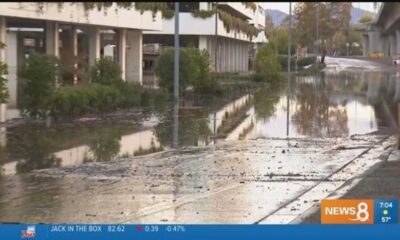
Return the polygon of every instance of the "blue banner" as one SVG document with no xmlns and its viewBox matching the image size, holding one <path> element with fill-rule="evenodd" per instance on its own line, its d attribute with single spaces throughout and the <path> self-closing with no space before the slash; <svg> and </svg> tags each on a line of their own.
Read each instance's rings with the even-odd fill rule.
<svg viewBox="0 0 400 240">
<path fill-rule="evenodd" d="M 246 240 L 251 239 L 284 240 L 335 240 L 350 239 L 354 240 L 399 239 L 400 233 L 400 224 L 394 224 L 354 225 L 318 225 L 310 224 L 288 225 L 113 225 L 67 224 L 39 224 L 35 225 L 17 224 L 0 224 L 0 240 L 30 239 L 45 240 L 69 240 L 73 239 L 104 240 L 162 240 L 166 239 L 177 240 L 209 240 L 213 239 Z"/>
</svg>

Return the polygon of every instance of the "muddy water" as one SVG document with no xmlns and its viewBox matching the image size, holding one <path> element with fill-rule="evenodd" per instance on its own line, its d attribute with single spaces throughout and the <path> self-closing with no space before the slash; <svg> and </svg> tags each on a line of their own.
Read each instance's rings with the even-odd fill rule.
<svg viewBox="0 0 400 240">
<path fill-rule="evenodd" d="M 0 222 L 101 223 L 162 223 L 167 222 L 190 223 L 253 223 L 258 221 L 272 223 L 287 222 L 297 216 L 330 193 L 383 159 L 378 156 L 393 142 L 388 142 L 386 133 L 395 133 L 399 122 L 400 77 L 397 73 L 374 72 L 342 72 L 338 73 L 326 73 L 316 76 L 298 76 L 290 83 L 290 93 L 285 81 L 273 84 L 249 93 L 244 93 L 221 104 L 198 106 L 185 102 L 179 109 L 178 118 L 174 118 L 170 108 L 152 112 L 139 112 L 115 121 L 94 124 L 86 119 L 79 124 L 45 127 L 37 127 L 22 125 L 1 129 L 0 168 Z M 171 149 L 175 136 L 181 149 L 176 151 Z M 386 130 L 384 135 L 364 135 L 378 130 Z M 285 207 L 281 207 L 293 199 L 298 199 Z"/>
<path fill-rule="evenodd" d="M 284 81 L 241 96 L 218 107 L 206 106 L 187 106 L 179 108 L 178 129 L 179 145 L 183 147 L 188 146 L 204 146 L 224 141 L 229 141 L 264 138 L 287 138 L 286 128 L 289 127 L 289 137 L 304 138 L 346 137 L 355 134 L 362 134 L 372 132 L 382 128 L 396 128 L 399 119 L 398 104 L 400 97 L 400 78 L 397 73 L 374 72 L 341 72 L 339 73 L 326 73 L 316 76 L 298 76 L 291 82 L 289 108 L 289 121 L 287 121 L 287 85 Z M 94 126 L 90 125 L 67 127 L 45 127 L 19 126 L 1 129 L 0 168 L 0 175 L 12 175 L 29 172 L 33 170 L 77 165 L 94 161 L 103 162 L 122 158 L 149 154 L 169 149 L 173 141 L 173 121 L 172 110 L 167 110 L 142 114 L 129 121 Z"/>
</svg>

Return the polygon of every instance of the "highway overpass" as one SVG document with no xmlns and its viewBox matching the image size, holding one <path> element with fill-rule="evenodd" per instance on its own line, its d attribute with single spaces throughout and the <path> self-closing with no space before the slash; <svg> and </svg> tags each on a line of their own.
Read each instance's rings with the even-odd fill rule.
<svg viewBox="0 0 400 240">
<path fill-rule="evenodd" d="M 383 57 L 388 58 L 392 58 L 400 53 L 400 3 L 394 2 L 386 2 L 381 4 L 380 8 L 377 14 L 371 23 L 366 26 L 366 30 L 363 35 L 364 47 L 364 56 L 370 56 L 374 53 L 382 53 Z"/>
</svg>

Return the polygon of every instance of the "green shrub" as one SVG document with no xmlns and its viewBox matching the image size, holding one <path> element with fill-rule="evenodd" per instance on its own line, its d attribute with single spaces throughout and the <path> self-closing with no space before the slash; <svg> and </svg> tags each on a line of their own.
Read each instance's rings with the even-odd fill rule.
<svg viewBox="0 0 400 240">
<path fill-rule="evenodd" d="M 52 116 L 57 118 L 60 117 L 72 117 L 81 116 L 87 114 L 95 114 L 113 111 L 120 109 L 141 106 L 141 107 L 161 105 L 161 104 L 166 102 L 166 100 L 157 101 L 157 98 L 163 97 L 164 95 L 160 90 L 146 89 L 143 88 L 139 85 L 123 82 L 122 84 L 109 86 L 98 84 L 92 84 L 77 86 L 69 86 L 59 89 L 53 94 L 49 108 Z"/>
<path fill-rule="evenodd" d="M 254 70 L 255 72 L 253 78 L 257 81 L 275 81 L 280 78 L 281 67 L 278 61 L 275 50 L 273 49 L 273 45 L 271 44 L 266 43 L 261 46 L 257 53 L 254 64 Z"/>
<path fill-rule="evenodd" d="M 7 78 L 5 77 L 4 76 L 8 74 L 7 68 L 7 64 L 2 62 L 0 62 L 0 103 L 7 103 L 8 96 L 7 83 Z"/>
<path fill-rule="evenodd" d="M 315 63 L 316 59 L 315 57 L 306 57 L 299 59 L 297 62 L 297 67 L 300 69 L 308 65 Z M 278 58 L 280 64 L 283 71 L 287 71 L 288 65 L 288 59 L 287 55 L 279 55 Z M 292 56 L 294 57 L 291 57 L 291 70 L 295 70 L 296 68 L 296 57 Z"/>
<path fill-rule="evenodd" d="M 51 101 L 51 97 L 54 91 L 56 82 L 59 77 L 59 62 L 56 57 L 44 54 L 32 53 L 19 73 L 19 77 L 23 78 L 25 81 L 23 88 L 23 92 L 21 100 L 21 109 L 24 114 L 27 114 L 33 117 L 46 117 L 48 108 Z"/>
<path fill-rule="evenodd" d="M 190 64 L 192 67 L 191 73 L 190 82 L 193 87 L 195 93 L 198 93 L 204 95 L 210 94 L 214 94 L 218 89 L 219 85 L 215 78 L 211 76 L 210 61 L 210 56 L 207 50 L 203 49 L 203 51 L 193 47 L 194 48 L 189 48 L 185 49 L 189 56 L 191 62 Z"/>
<path fill-rule="evenodd" d="M 91 84 L 92 83 L 97 83 L 105 85 L 109 85 L 118 84 L 124 81 L 121 79 L 122 71 L 120 65 L 114 61 L 111 57 L 102 57 L 96 61 L 95 65 L 91 67 L 90 72 L 90 76 L 89 76 Z"/>
<path fill-rule="evenodd" d="M 301 68 L 315 63 L 316 61 L 316 57 L 306 57 L 299 59 L 297 62 L 298 67 L 302 67 Z"/>
<path fill-rule="evenodd" d="M 200 50 L 194 47 L 180 49 L 180 70 L 179 83 L 181 92 L 185 90 L 187 86 L 192 85 L 195 93 L 206 94 L 213 94 L 219 88 L 218 82 L 211 76 L 210 61 L 210 57 L 207 50 Z M 174 57 L 174 53 L 173 49 L 168 49 L 162 54 L 157 62 L 156 69 L 156 73 L 160 80 L 160 86 L 167 89 L 171 92 L 173 91 Z"/>
<path fill-rule="evenodd" d="M 282 71 L 287 71 L 288 65 L 288 56 L 286 55 L 279 55 L 278 58 L 278 60 L 280 64 Z M 294 70 L 295 68 L 295 57 L 291 57 L 291 70 Z"/>
<path fill-rule="evenodd" d="M 167 49 L 159 58 L 156 64 L 155 72 L 159 79 L 159 83 L 160 87 L 166 88 L 171 92 L 173 92 L 174 72 L 174 49 Z M 190 80 L 193 69 L 190 58 L 188 54 L 184 49 L 180 49 L 179 67 L 179 88 L 180 92 L 184 91 L 189 84 L 190 84 Z"/>
<path fill-rule="evenodd" d="M 62 88 L 55 92 L 52 98 L 50 109 L 52 116 L 57 117 L 78 116 L 89 113 L 100 113 L 108 111 L 116 110 L 119 102 L 120 92 L 117 87 L 113 86 L 107 86 L 96 84 L 87 85 L 78 87 L 70 86 Z"/>
<path fill-rule="evenodd" d="M 121 108 L 127 108 L 135 106 L 142 106 L 141 101 L 142 103 L 142 98 L 145 97 L 143 93 L 146 92 L 146 89 L 142 88 L 139 84 L 135 84 L 124 82 L 122 84 L 118 85 L 119 94 L 118 101 L 118 107 Z"/>
<path fill-rule="evenodd" d="M 196 18 L 200 18 L 205 19 L 213 16 L 216 12 L 216 8 L 214 6 L 212 10 L 201 10 L 197 9 L 193 10 L 191 14 L 192 14 L 192 16 Z"/>
</svg>

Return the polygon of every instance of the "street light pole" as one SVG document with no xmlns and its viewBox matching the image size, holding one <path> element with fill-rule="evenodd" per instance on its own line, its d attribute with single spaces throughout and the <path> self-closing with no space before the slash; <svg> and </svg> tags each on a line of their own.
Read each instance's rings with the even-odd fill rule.
<svg viewBox="0 0 400 240">
<path fill-rule="evenodd" d="M 291 14 L 292 6 L 290 1 L 289 4 L 289 16 L 288 35 L 288 83 L 287 102 L 287 130 L 286 128 L 287 137 L 289 137 L 289 122 L 290 100 L 290 96 L 291 88 L 290 90 L 291 78 Z"/>
<path fill-rule="evenodd" d="M 179 47 L 180 49 L 179 42 L 179 2 L 175 2 L 175 27 L 174 46 L 174 101 L 178 101 L 179 99 Z"/>
<path fill-rule="evenodd" d="M 175 26 L 174 47 L 174 98 L 173 119 L 174 120 L 173 125 L 173 146 L 174 148 L 178 147 L 178 120 L 179 108 L 178 110 L 179 104 L 179 51 L 179 2 L 175 2 Z"/>
<path fill-rule="evenodd" d="M 319 48 L 319 20 L 320 6 L 320 2 L 318 2 L 317 8 L 317 12 L 316 29 L 316 66 L 318 70 L 318 64 Z"/>
<path fill-rule="evenodd" d="M 218 2 L 216 2 L 215 9 L 216 9 L 215 16 L 215 55 L 214 53 L 215 60 L 214 58 L 215 64 L 215 72 L 219 72 L 217 71 L 218 51 Z"/>
</svg>

